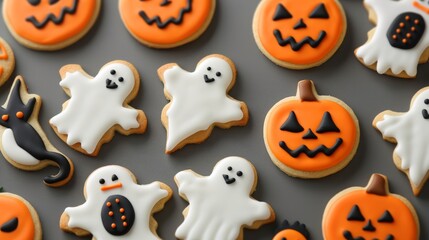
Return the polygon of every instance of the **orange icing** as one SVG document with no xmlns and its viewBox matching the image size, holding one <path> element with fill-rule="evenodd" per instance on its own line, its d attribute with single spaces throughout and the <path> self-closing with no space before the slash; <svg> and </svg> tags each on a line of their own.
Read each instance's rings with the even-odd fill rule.
<svg viewBox="0 0 429 240">
<path fill-rule="evenodd" d="M 353 237 L 363 237 L 366 239 L 385 239 L 390 234 L 394 235 L 394 239 L 407 240 L 414 240 L 418 239 L 418 224 L 408 206 L 404 202 L 394 195 L 390 194 L 386 196 L 381 196 L 367 193 L 364 188 L 346 193 L 337 195 L 335 201 L 331 202 L 329 208 L 325 210 L 322 226 L 325 240 L 333 240 L 344 239 L 343 232 L 347 230 L 353 234 Z M 355 204 L 359 206 L 360 210 L 366 221 L 361 222 L 357 221 L 347 221 L 347 217 L 350 211 Z M 387 209 L 394 219 L 394 223 L 378 223 L 377 221 Z M 369 219 L 376 230 L 375 232 L 363 231 L 362 229 L 366 224 Z"/>
<path fill-rule="evenodd" d="M 306 0 L 302 1 L 292 0 L 263 0 L 259 6 L 256 14 L 259 14 L 257 25 L 258 29 L 257 34 L 264 50 L 277 60 L 297 65 L 307 65 L 314 64 L 323 60 L 333 51 L 342 39 L 346 25 L 346 21 L 342 12 L 342 8 L 336 0 Z M 318 47 L 314 48 L 307 44 L 297 51 L 293 51 L 289 44 L 283 47 L 279 45 L 273 33 L 276 28 L 282 33 L 283 38 L 293 36 L 298 43 L 307 36 L 317 40 L 320 31 L 324 30 L 327 34 Z M 309 18 L 310 13 L 321 3 L 323 2 L 329 15 L 329 19 L 315 19 Z M 274 14 L 279 3 L 284 5 L 294 18 L 273 21 Z M 308 28 L 292 29 L 301 17 Z"/>
<path fill-rule="evenodd" d="M 187 7 L 187 0 L 175 0 L 165 6 L 160 6 L 161 0 L 135 1 L 137 0 L 121 0 L 119 3 L 119 9 L 123 22 L 131 33 L 137 38 L 149 43 L 160 45 L 169 45 L 184 41 L 197 33 L 203 27 L 210 15 L 214 6 L 213 0 L 192 0 L 192 12 L 185 13 L 182 23 L 178 25 L 170 24 L 161 30 L 156 24 L 149 25 L 140 17 L 139 13 L 142 9 L 146 12 L 149 18 L 159 16 L 162 22 L 172 17 L 176 18 L 180 16 L 180 11 Z"/>
<path fill-rule="evenodd" d="M 0 225 L 1 225 L 17 216 L 19 224 L 15 231 L 8 233 L 4 233 L 0 231 L 0 239 L 5 240 L 33 240 L 35 237 L 35 228 L 33 219 L 30 211 L 26 205 L 21 200 L 10 195 L 6 195 L 0 194 Z"/>
<path fill-rule="evenodd" d="M 90 24 L 97 7 L 97 0 L 80 0 L 76 12 L 73 14 L 66 13 L 64 21 L 61 24 L 57 25 L 50 21 L 46 26 L 40 29 L 36 28 L 32 23 L 26 20 L 26 18 L 33 16 L 40 22 L 44 20 L 50 13 L 56 16 L 54 17 L 59 17 L 63 7 L 69 7 L 73 6 L 74 0 L 64 0 L 50 6 L 47 1 L 42 1 L 38 6 L 33 6 L 25 0 L 4 0 L 4 12 L 10 29 L 19 36 L 31 42 L 42 45 L 52 45 L 60 43 L 76 36 Z"/>
<path fill-rule="evenodd" d="M 273 107 L 267 117 L 265 131 L 266 137 L 266 142 L 273 155 L 281 162 L 287 166 L 296 170 L 308 172 L 321 171 L 334 167 L 348 157 L 357 143 L 357 133 L 354 119 L 344 107 L 334 101 L 328 100 L 323 100 L 307 102 L 295 99 L 287 99 L 280 102 Z M 291 156 L 279 146 L 279 141 L 283 141 L 293 150 L 304 144 L 311 150 L 322 144 L 329 148 L 333 146 L 338 138 L 343 138 L 343 143 L 331 156 L 327 156 L 322 153 L 318 153 L 313 159 L 302 153 L 296 159 Z M 323 115 L 326 111 L 330 113 L 335 124 L 340 130 L 340 132 L 330 132 L 318 134 L 316 131 L 322 119 Z M 291 111 L 295 111 L 298 121 L 304 129 L 302 132 L 294 133 L 279 130 L 288 117 Z M 307 132 L 309 128 L 317 135 L 318 139 L 302 139 L 303 135 Z"/>
<path fill-rule="evenodd" d="M 281 231 L 274 236 L 273 240 L 281 240 L 285 239 L 290 240 L 306 240 L 306 237 L 304 236 L 300 233 L 295 230 L 291 229 L 288 229 Z"/>
<path fill-rule="evenodd" d="M 0 41 L 0 60 L 6 60 L 8 59 L 8 55 L 5 47 Z M 1 77 L 4 71 L 4 70 L 3 66 L 0 66 L 0 77 Z"/>
</svg>

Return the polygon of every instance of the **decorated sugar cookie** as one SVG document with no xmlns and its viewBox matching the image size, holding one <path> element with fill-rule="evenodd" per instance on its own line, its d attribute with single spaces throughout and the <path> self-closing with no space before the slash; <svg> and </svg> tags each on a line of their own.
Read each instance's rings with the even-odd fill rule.
<svg viewBox="0 0 429 240">
<path fill-rule="evenodd" d="M 5 240 L 42 240 L 42 233 L 41 224 L 38 215 L 36 211 L 31 205 L 31 204 L 21 197 L 14 194 L 1 192 L 0 188 L 0 239 Z"/>
<path fill-rule="evenodd" d="M 256 42 L 259 48 L 265 56 L 278 65 L 288 68 L 295 69 L 305 69 L 321 65 L 325 62 L 337 51 L 343 40 L 346 32 L 347 24 L 344 11 L 340 3 L 336 0 L 305 0 L 301 1 L 289 0 L 261 0 L 256 10 L 253 21 L 253 31 Z"/>
<path fill-rule="evenodd" d="M 276 232 L 278 233 L 274 236 L 273 240 L 311 240 L 310 235 L 310 234 L 307 229 L 305 224 L 301 224 L 301 223 L 297 221 L 292 224 L 289 223 L 288 220 L 284 220 L 280 227 L 279 227 Z"/>
<path fill-rule="evenodd" d="M 386 176 L 374 173 L 366 187 L 354 187 L 344 190 L 333 197 L 326 206 L 322 221 L 323 239 L 328 240 L 361 240 L 368 239 L 391 240 L 418 240 L 420 230 L 418 217 L 416 212 L 411 203 L 403 197 L 389 192 L 389 188 Z"/>
<path fill-rule="evenodd" d="M 0 36 L 0 86 L 4 84 L 9 78 L 13 71 L 15 66 L 15 61 L 14 54 L 11 48 L 7 42 L 3 39 Z"/>
<path fill-rule="evenodd" d="M 159 48 L 171 48 L 185 44 L 194 40 L 204 33 L 204 32 L 209 25 L 214 14 L 216 2 L 215 0 L 148 0 L 119 0 L 119 10 L 123 23 L 131 34 L 140 42 L 150 47 Z"/>
<path fill-rule="evenodd" d="M 228 93 L 235 83 L 236 73 L 235 65 L 230 59 L 222 55 L 214 54 L 206 57 L 199 62 L 194 72 L 187 72 L 174 63 L 165 65 L 158 69 L 158 74 L 161 80 L 164 84 L 164 93 L 167 99 L 172 101 L 163 108 L 161 119 L 163 124 L 167 130 L 167 134 L 166 153 L 170 153 L 175 151 L 190 143 L 198 143 L 204 141 L 210 134 L 214 126 L 224 128 L 246 125 L 248 120 L 248 111 L 245 103 L 232 98 Z"/>
<path fill-rule="evenodd" d="M 139 74 L 133 65 L 126 61 L 113 61 L 104 65 L 96 76 L 92 77 L 85 72 L 79 65 L 67 65 L 61 68 L 60 73 L 62 79 L 60 85 L 71 98 L 71 99 L 64 104 L 62 112 L 55 116 L 50 121 L 51 125 L 60 138 L 77 151 L 93 156 L 97 156 L 102 144 L 109 142 L 113 137 L 116 130 L 125 135 L 136 133 L 142 133 L 146 130 L 147 122 L 144 112 L 133 108 L 127 104 L 137 95 L 140 83 Z"/>
<path fill-rule="evenodd" d="M 418 91 L 412 98 L 409 111 L 404 113 L 389 111 L 385 111 L 377 115 L 373 122 L 373 126 L 380 131 L 384 139 L 390 142 L 397 144 L 393 154 L 393 159 L 397 168 L 408 175 L 414 194 L 418 195 L 423 187 L 429 175 L 429 156 L 427 152 L 429 145 L 426 135 L 429 131 L 426 126 L 429 121 L 429 86 Z"/>
<path fill-rule="evenodd" d="M 8 28 L 17 41 L 23 45 L 36 50 L 46 50 L 48 51 L 61 49 L 70 45 L 82 38 L 90 29 L 97 18 L 102 0 L 9 0 L 3 0 L 3 17 Z"/>
<path fill-rule="evenodd" d="M 172 191 L 166 184 L 159 182 L 155 182 L 145 185 L 138 185 L 135 177 L 129 170 L 119 166 L 110 165 L 100 168 L 94 171 L 85 182 L 84 191 L 86 202 L 78 207 L 67 207 L 61 217 L 60 226 L 64 231 L 72 232 L 78 236 L 86 236 L 92 234 L 94 240 L 110 239 L 145 240 L 160 240 L 156 232 L 157 224 L 152 215 L 157 212 L 163 209 L 164 205 L 172 196 Z"/>
<path fill-rule="evenodd" d="M 267 114 L 264 124 L 264 139 L 266 148 L 273 162 L 283 171 L 289 175 L 302 178 L 320 178 L 337 172 L 344 168 L 352 159 L 358 147 L 360 134 L 358 121 L 354 113 L 345 103 L 338 99 L 330 96 L 317 95 L 313 82 L 309 80 L 303 80 L 298 83 L 297 96 L 285 98 L 274 105 Z"/>
<path fill-rule="evenodd" d="M 204 239 L 216 239 L 229 240 L 242 239 L 242 230 L 244 227 L 255 229 L 264 224 L 274 221 L 275 215 L 272 209 L 267 203 L 257 201 L 250 196 L 255 190 L 257 183 L 257 174 L 253 165 L 248 161 L 239 157 L 227 157 L 217 163 L 210 176 L 202 176 L 190 170 L 180 172 L 174 177 L 175 181 L 178 186 L 180 196 L 190 203 L 183 213 L 185 218 L 183 223 L 178 228 L 175 234 L 176 238 L 185 240 Z"/>
<path fill-rule="evenodd" d="M 365 0 L 364 4 L 368 11 L 370 21 L 377 26 L 368 33 L 369 39 L 365 44 L 356 49 L 355 53 L 358 59 L 365 65 L 370 68 L 375 70 L 380 74 L 386 74 L 406 78 L 415 77 L 417 73 L 417 67 L 419 63 L 424 63 L 428 61 L 428 55 L 423 53 L 429 46 L 429 36 L 427 26 L 429 23 L 429 3 L 417 0 L 401 0 L 397 1 L 375 0 Z"/>
<path fill-rule="evenodd" d="M 45 177 L 44 181 L 48 186 L 55 187 L 61 186 L 71 180 L 74 170 L 73 163 L 65 156 L 56 149 L 48 140 L 38 121 L 38 118 L 42 100 L 38 95 L 28 93 L 25 83 L 22 77 L 18 76 L 15 80 L 6 102 L 0 109 L 0 136 L 0 146 L 2 154 L 9 163 L 20 169 L 28 171 L 35 171 L 44 168 L 48 165 L 58 166 L 59 170 L 58 174 Z"/>
</svg>

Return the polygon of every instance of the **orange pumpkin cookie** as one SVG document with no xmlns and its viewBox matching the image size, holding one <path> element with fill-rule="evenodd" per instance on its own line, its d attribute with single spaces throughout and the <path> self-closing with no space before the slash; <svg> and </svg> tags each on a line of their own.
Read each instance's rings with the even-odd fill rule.
<svg viewBox="0 0 429 240">
<path fill-rule="evenodd" d="M 3 16 L 7 26 L 12 34 L 18 42 L 27 47 L 37 50 L 44 50 L 49 51 L 61 49 L 70 45 L 77 41 L 85 35 L 93 25 L 98 15 L 101 3 L 101 0 L 65 0 L 61 1 L 57 0 L 3 0 Z"/>
<path fill-rule="evenodd" d="M 8 193 L 0 193 L 0 239 L 5 240 L 42 240 L 42 231 L 40 221 L 36 211 L 26 200 L 21 197 L 14 194 Z"/>
<path fill-rule="evenodd" d="M 307 229 L 305 225 L 297 221 L 291 225 L 290 224 L 287 220 L 284 220 L 280 227 L 278 228 L 276 232 L 278 233 L 274 236 L 273 240 L 310 240 L 310 234 Z"/>
<path fill-rule="evenodd" d="M 378 174 L 373 174 L 367 187 L 355 187 L 349 188 L 335 195 L 328 203 L 323 216 L 322 224 L 323 236 L 325 240 L 338 240 L 340 239 L 349 240 L 378 239 L 383 240 L 419 240 L 419 222 L 417 214 L 410 202 L 403 197 L 389 192 L 388 182 L 385 176 Z"/>
<path fill-rule="evenodd" d="M 119 0 L 119 10 L 123 23 L 131 34 L 140 42 L 150 47 L 159 48 L 171 48 L 183 45 L 196 39 L 206 30 L 214 14 L 216 2 L 215 0 L 123 0 Z"/>
<path fill-rule="evenodd" d="M 271 108 L 266 117 L 264 124 L 264 137 L 266 148 L 273 162 L 283 171 L 289 175 L 294 177 L 309 178 L 320 178 L 337 172 L 344 168 L 352 159 L 358 147 L 360 133 L 358 121 L 352 110 L 344 103 L 339 99 L 329 96 L 319 96 L 316 91 L 313 82 L 309 80 L 303 80 L 298 83 L 297 95 L 294 97 L 289 97 L 280 101 Z"/>
<path fill-rule="evenodd" d="M 4 84 L 9 78 L 13 71 L 15 66 L 15 61 L 14 54 L 11 48 L 7 42 L 3 39 L 0 36 L 0 86 Z"/>
<path fill-rule="evenodd" d="M 306 0 L 302 1 L 288 0 L 262 0 L 259 5 L 255 13 L 253 21 L 253 31 L 256 42 L 259 48 L 271 61 L 283 67 L 294 69 L 305 69 L 321 65 L 325 62 L 334 54 L 341 44 L 345 36 L 347 25 L 345 14 L 341 4 L 336 0 Z"/>
</svg>

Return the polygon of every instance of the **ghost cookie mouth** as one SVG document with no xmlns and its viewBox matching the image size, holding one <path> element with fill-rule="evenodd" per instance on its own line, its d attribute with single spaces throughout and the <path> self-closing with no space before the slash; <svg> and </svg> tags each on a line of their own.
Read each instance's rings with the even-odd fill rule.
<svg viewBox="0 0 429 240">
<path fill-rule="evenodd" d="M 290 45 L 292 50 L 294 51 L 298 51 L 299 50 L 306 44 L 310 45 L 313 49 L 319 46 L 322 41 L 323 40 L 324 40 L 327 34 L 324 30 L 320 31 L 318 36 L 317 39 L 313 39 L 312 37 L 308 36 L 304 38 L 299 42 L 297 42 L 295 38 L 292 36 L 286 37 L 288 38 L 283 38 L 282 33 L 277 29 L 275 29 L 273 33 L 279 45 L 283 47 L 289 45 Z"/>
<path fill-rule="evenodd" d="M 57 25 L 61 24 L 64 20 L 66 15 L 68 14 L 73 15 L 76 11 L 78 7 L 79 0 L 74 0 L 73 5 L 70 7 L 64 7 L 62 8 L 59 16 L 58 17 L 51 13 L 46 16 L 42 21 L 38 21 L 35 16 L 31 16 L 27 18 L 26 17 L 26 21 L 31 22 L 35 27 L 39 29 L 43 28 L 50 22 L 55 23 L 53 24 Z M 36 5 L 41 1 L 31 1 L 35 3 L 31 5 Z"/>
<path fill-rule="evenodd" d="M 302 153 L 306 154 L 309 158 L 315 157 L 318 153 L 322 153 L 327 156 L 331 156 L 342 144 L 343 143 L 343 139 L 342 138 L 338 138 L 333 146 L 329 148 L 324 145 L 323 144 L 312 150 L 309 149 L 306 145 L 302 145 L 294 150 L 290 149 L 284 141 L 280 141 L 279 146 L 290 155 L 295 158 L 296 158 Z"/>
<path fill-rule="evenodd" d="M 123 184 L 122 186 L 122 183 L 118 182 L 120 183 L 111 184 L 111 185 L 102 186 L 100 189 L 103 191 L 107 191 L 112 190 L 118 188 L 122 188 Z"/>
<path fill-rule="evenodd" d="M 160 16 L 155 16 L 151 18 L 150 18 L 144 10 L 141 10 L 139 13 L 140 17 L 149 25 L 151 25 L 156 24 L 158 28 L 163 29 L 167 27 L 168 25 L 172 24 L 176 25 L 180 25 L 183 21 L 185 14 L 190 13 L 192 10 L 192 0 L 187 0 L 187 5 L 186 7 L 181 9 L 178 17 L 177 18 L 171 17 L 164 21 L 161 20 Z M 170 2 L 168 1 L 163 1 L 163 3 L 161 3 L 161 6 L 166 6 L 170 4 Z"/>
<path fill-rule="evenodd" d="M 206 83 L 210 83 L 215 81 L 215 79 L 213 78 L 209 78 L 207 74 L 204 75 L 204 80 Z"/>
<path fill-rule="evenodd" d="M 113 81 L 109 79 L 106 79 L 106 88 L 110 89 L 114 89 L 118 88 L 118 85 Z"/>
<path fill-rule="evenodd" d="M 225 183 L 229 185 L 230 184 L 234 183 L 236 180 L 235 178 L 230 178 L 229 175 L 225 174 L 223 174 L 223 176 Z"/>
</svg>

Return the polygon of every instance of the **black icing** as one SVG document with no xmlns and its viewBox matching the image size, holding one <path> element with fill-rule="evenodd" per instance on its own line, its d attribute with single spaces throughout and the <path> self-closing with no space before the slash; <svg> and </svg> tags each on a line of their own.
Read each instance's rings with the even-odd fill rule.
<svg viewBox="0 0 429 240">
<path fill-rule="evenodd" d="M 361 212 L 359 207 L 356 205 L 354 205 L 350 211 L 347 218 L 348 221 L 365 221 L 365 219 Z"/>
<path fill-rule="evenodd" d="M 111 181 L 117 181 L 118 179 L 117 175 L 115 174 L 113 174 L 111 179 L 113 180 Z"/>
<path fill-rule="evenodd" d="M 59 0 L 49 0 L 49 4 L 52 5 L 53 5 L 59 2 Z"/>
<path fill-rule="evenodd" d="M 399 15 L 394 19 L 389 28 L 387 32 L 386 36 L 391 46 L 395 48 L 404 49 L 411 49 L 415 47 L 419 42 L 423 36 L 425 29 L 425 21 L 422 16 L 416 13 L 412 12 L 406 12 Z"/>
<path fill-rule="evenodd" d="M 120 195 L 110 195 L 103 204 L 101 211 L 101 217 L 103 225 L 106 231 L 112 235 L 117 236 L 122 236 L 126 234 L 130 231 L 133 226 L 135 219 L 135 213 L 134 208 L 130 201 L 124 196 Z M 109 214 L 111 211 L 113 214 L 111 217 Z M 125 211 L 121 212 L 121 210 L 122 209 Z M 119 202 L 116 201 L 119 200 Z"/>
<path fill-rule="evenodd" d="M 292 50 L 294 51 L 298 51 L 306 44 L 310 45 L 313 49 L 319 46 L 322 41 L 323 40 L 324 40 L 327 34 L 324 30 L 320 31 L 319 35 L 316 40 L 308 36 L 299 42 L 296 42 L 295 38 L 291 36 L 287 37 L 288 38 L 283 38 L 282 33 L 277 29 L 275 29 L 273 33 L 279 45 L 284 47 L 285 46 L 290 45 Z"/>
<path fill-rule="evenodd" d="M 161 29 L 165 28 L 170 24 L 179 25 L 183 22 L 184 18 L 184 14 L 189 13 L 192 11 L 192 0 L 187 0 L 187 5 L 185 8 L 181 9 L 179 16 L 177 18 L 171 17 L 164 21 L 162 21 L 160 17 L 158 16 L 157 16 L 150 18 L 143 9 L 139 13 L 140 17 L 149 25 L 151 25 L 155 24 Z M 165 3 L 169 1 L 167 1 L 162 2 Z M 170 3 L 166 4 L 167 5 Z"/>
<path fill-rule="evenodd" d="M 6 222 L 1 225 L 0 230 L 2 232 L 9 233 L 15 231 L 17 229 L 18 225 L 19 222 L 17 217 L 16 217 Z"/>
<path fill-rule="evenodd" d="M 238 171 L 237 174 L 238 178 L 239 177 L 243 176 L 243 172 L 242 171 Z"/>
<path fill-rule="evenodd" d="M 326 9 L 324 4 L 322 3 L 321 3 L 313 10 L 314 11 L 310 13 L 309 18 L 329 19 L 329 15 Z"/>
<path fill-rule="evenodd" d="M 228 184 L 228 185 L 233 183 L 237 180 L 234 178 L 230 178 L 229 175 L 225 174 L 223 174 L 223 178 L 226 184 Z"/>
<path fill-rule="evenodd" d="M 215 79 L 213 78 L 209 78 L 207 74 L 204 75 L 204 80 L 206 83 L 210 83 L 215 81 Z"/>
<path fill-rule="evenodd" d="M 273 21 L 275 21 L 279 20 L 292 18 L 292 16 L 288 10 L 281 4 L 279 3 L 276 8 L 275 12 L 273 16 Z"/>
<path fill-rule="evenodd" d="M 303 136 L 302 138 L 305 139 L 318 139 L 316 135 L 315 135 L 311 129 L 309 129 Z"/>
<path fill-rule="evenodd" d="M 118 85 L 113 81 L 109 79 L 106 79 L 106 88 L 110 89 L 114 89 L 118 88 Z"/>
<path fill-rule="evenodd" d="M 296 133 L 301 132 L 305 129 L 299 124 L 295 113 L 292 110 L 287 119 L 280 128 L 280 130 L 285 131 L 292 132 Z"/>
<path fill-rule="evenodd" d="M 425 99 L 424 102 L 426 105 L 429 105 L 429 99 Z"/>
<path fill-rule="evenodd" d="M 358 237 L 354 238 L 351 233 L 351 232 L 347 230 L 343 232 L 343 236 L 344 236 L 346 240 L 364 240 L 366 239 L 362 237 Z"/>
<path fill-rule="evenodd" d="M 48 14 L 43 21 L 39 21 L 33 16 L 28 17 L 27 16 L 26 21 L 31 22 L 36 28 L 40 29 L 45 27 L 50 21 L 57 25 L 61 24 L 64 21 L 66 14 L 74 14 L 76 11 L 78 7 L 79 0 L 74 0 L 73 5 L 70 7 L 63 7 L 59 16 L 57 17 L 52 13 Z M 33 0 L 35 1 L 30 1 L 35 3 L 40 1 Z M 54 3 L 56 2 L 52 1 L 50 1 Z"/>
<path fill-rule="evenodd" d="M 322 118 L 322 120 L 317 130 L 316 131 L 317 133 L 336 132 L 340 132 L 340 131 L 334 122 L 330 113 L 329 112 L 325 112 Z"/>
<path fill-rule="evenodd" d="M 307 26 L 301 17 L 295 25 L 294 25 L 293 29 L 298 30 L 296 29 L 306 28 Z"/>
<path fill-rule="evenodd" d="M 22 101 L 20 94 L 21 82 L 20 80 L 16 80 L 10 94 L 9 100 L 6 108 L 0 107 L 0 116 L 6 115 L 10 116 L 7 121 L 0 120 L 0 125 L 1 125 L 12 130 L 17 145 L 38 160 L 48 160 L 54 162 L 60 169 L 57 175 L 44 177 L 44 182 L 47 184 L 54 184 L 65 180 L 71 175 L 71 167 L 67 158 L 61 154 L 56 152 L 51 152 L 47 150 L 43 140 L 33 126 L 27 122 L 30 118 L 33 112 L 36 102 L 36 98 L 31 98 L 25 105 Z M 17 112 L 23 112 L 23 117 L 21 118 L 16 117 Z"/>
<path fill-rule="evenodd" d="M 41 0 L 27 0 L 28 3 L 34 6 L 36 6 L 40 4 Z"/>
<path fill-rule="evenodd" d="M 376 228 L 372 225 L 372 221 L 370 220 L 368 220 L 368 221 L 364 227 L 363 228 L 364 231 L 375 232 L 376 230 Z"/>
<path fill-rule="evenodd" d="M 424 119 L 429 119 L 429 114 L 427 110 L 425 109 L 422 110 L 422 115 Z"/>
<path fill-rule="evenodd" d="M 311 158 L 314 158 L 317 154 L 322 153 L 327 156 L 329 156 L 333 154 L 339 147 L 343 142 L 342 138 L 338 138 L 335 144 L 330 148 L 329 148 L 324 145 L 320 145 L 313 150 L 310 150 L 306 145 L 302 145 L 294 150 L 290 149 L 284 141 L 279 141 L 279 146 L 291 156 L 296 159 L 301 153 L 307 154 L 306 155 Z"/>
<path fill-rule="evenodd" d="M 394 222 L 394 218 L 393 217 L 387 209 L 383 214 L 377 221 L 377 222 L 382 223 L 392 223 Z"/>
<path fill-rule="evenodd" d="M 160 6 L 166 6 L 170 4 L 171 4 L 171 0 L 163 0 L 163 2 L 161 2 Z"/>
</svg>

